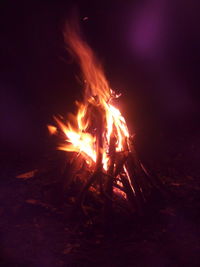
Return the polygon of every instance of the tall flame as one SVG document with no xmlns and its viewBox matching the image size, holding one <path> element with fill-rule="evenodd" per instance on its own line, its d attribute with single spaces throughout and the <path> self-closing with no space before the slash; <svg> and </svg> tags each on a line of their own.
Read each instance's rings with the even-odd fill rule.
<svg viewBox="0 0 200 267">
<path fill-rule="evenodd" d="M 82 103 L 77 103 L 78 107 L 76 115 L 72 117 L 72 121 L 65 123 L 56 116 L 55 120 L 57 124 L 66 137 L 66 139 L 64 143 L 57 148 L 61 150 L 76 152 L 81 154 L 88 164 L 90 166 L 95 166 L 99 152 L 101 155 L 101 161 L 104 171 L 107 171 L 111 160 L 109 150 L 113 139 L 116 153 L 118 152 L 129 151 L 129 132 L 126 122 L 119 109 L 113 104 L 113 100 L 119 97 L 110 87 L 100 63 L 95 56 L 93 52 L 86 42 L 79 36 L 81 36 L 78 31 L 71 27 L 67 27 L 65 34 L 64 33 L 65 40 L 71 51 L 77 59 L 80 66 L 83 77 L 83 80 L 85 84 L 84 97 Z M 98 150 L 98 135 L 101 135 L 101 141 L 100 150 Z M 102 124 L 101 130 L 97 126 Z"/>
</svg>

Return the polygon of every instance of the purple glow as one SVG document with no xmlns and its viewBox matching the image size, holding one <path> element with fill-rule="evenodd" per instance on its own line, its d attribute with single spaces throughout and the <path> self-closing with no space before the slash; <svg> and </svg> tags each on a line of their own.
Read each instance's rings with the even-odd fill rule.
<svg viewBox="0 0 200 267">
<path fill-rule="evenodd" d="M 136 18 L 134 19 L 133 24 L 131 31 L 131 41 L 133 52 L 142 57 L 146 58 L 150 58 L 154 56 L 160 52 L 158 51 L 162 48 L 161 45 L 161 41 L 162 33 L 164 30 L 165 5 L 165 0 L 153 0 L 141 9 L 138 13 Z"/>
</svg>

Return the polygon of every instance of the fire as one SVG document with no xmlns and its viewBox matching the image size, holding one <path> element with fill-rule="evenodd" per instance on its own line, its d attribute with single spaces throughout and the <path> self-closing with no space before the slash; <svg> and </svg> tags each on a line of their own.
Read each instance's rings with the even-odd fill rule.
<svg viewBox="0 0 200 267">
<path fill-rule="evenodd" d="M 47 125 L 48 130 L 51 135 L 58 133 L 57 132 L 57 128 L 55 126 L 51 125 Z"/>
<path fill-rule="evenodd" d="M 83 77 L 84 85 L 85 84 L 83 101 L 81 103 L 77 103 L 77 110 L 76 114 L 70 116 L 71 120 L 66 122 L 55 116 L 55 121 L 58 127 L 65 136 L 64 142 L 58 146 L 58 150 L 63 150 L 69 152 L 76 152 L 84 158 L 90 169 L 94 170 L 96 165 L 101 166 L 104 173 L 115 172 L 117 163 L 113 163 L 113 154 L 118 155 L 121 153 L 126 153 L 130 151 L 130 136 L 125 119 L 118 108 L 114 105 L 114 100 L 119 97 L 110 87 L 103 70 L 102 66 L 87 43 L 81 38 L 79 33 L 72 28 L 68 27 L 64 35 L 66 44 L 67 44 L 79 63 Z M 130 181 L 129 174 L 125 166 L 122 169 L 123 175 Z M 56 132 L 55 128 L 48 126 L 51 133 Z M 121 185 L 120 179 L 115 183 Z"/>
</svg>

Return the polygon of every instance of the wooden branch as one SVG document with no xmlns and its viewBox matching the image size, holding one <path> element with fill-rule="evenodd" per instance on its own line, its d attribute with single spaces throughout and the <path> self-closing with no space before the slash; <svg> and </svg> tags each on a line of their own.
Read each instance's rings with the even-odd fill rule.
<svg viewBox="0 0 200 267">
<path fill-rule="evenodd" d="M 144 199 L 142 194 L 138 180 L 138 178 L 134 169 L 134 167 L 133 163 L 131 159 L 131 157 L 128 157 L 127 161 L 125 165 L 128 172 L 130 176 L 130 180 L 131 184 L 134 189 L 135 195 L 135 200 L 137 208 L 138 213 L 141 215 L 143 214 L 143 208 L 142 208 L 144 203 Z"/>
<path fill-rule="evenodd" d="M 108 174 L 105 185 L 106 187 L 105 192 L 108 197 L 106 197 L 105 201 L 105 205 L 104 209 L 106 221 L 110 221 L 108 222 L 112 221 L 110 220 L 112 216 L 112 206 L 113 188 L 113 176 L 114 172 L 115 156 L 115 150 L 116 140 L 114 136 L 112 136 L 110 140 L 109 152 L 110 160 L 110 165 L 108 170 Z"/>
</svg>

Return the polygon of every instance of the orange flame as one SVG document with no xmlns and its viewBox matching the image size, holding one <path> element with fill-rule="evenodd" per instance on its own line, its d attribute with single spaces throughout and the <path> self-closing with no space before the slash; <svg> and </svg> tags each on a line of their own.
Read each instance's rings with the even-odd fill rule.
<svg viewBox="0 0 200 267">
<path fill-rule="evenodd" d="M 57 128 L 55 126 L 51 125 L 47 125 L 48 130 L 51 135 L 58 133 L 57 132 Z"/>
<path fill-rule="evenodd" d="M 64 35 L 66 42 L 77 59 L 81 69 L 85 85 L 84 98 L 82 103 L 78 103 L 78 109 L 76 115 L 71 116 L 73 119 L 69 122 L 65 123 L 56 116 L 55 120 L 57 124 L 66 137 L 65 143 L 59 146 L 58 149 L 66 151 L 76 152 L 81 154 L 90 167 L 97 162 L 98 152 L 97 144 L 98 140 L 97 134 L 101 134 L 102 144 L 100 149 L 102 164 L 104 171 L 109 170 L 110 157 L 109 150 L 111 143 L 111 139 L 114 138 L 116 154 L 118 152 L 129 151 L 129 131 L 126 122 L 119 109 L 113 105 L 113 100 L 119 97 L 110 87 L 100 63 L 95 56 L 93 52 L 86 42 L 81 39 L 80 34 L 72 28 L 68 27 Z M 97 125 L 102 121 L 103 126 L 100 133 L 96 133 L 99 131 Z M 124 175 L 128 175 L 126 170 Z"/>
</svg>

